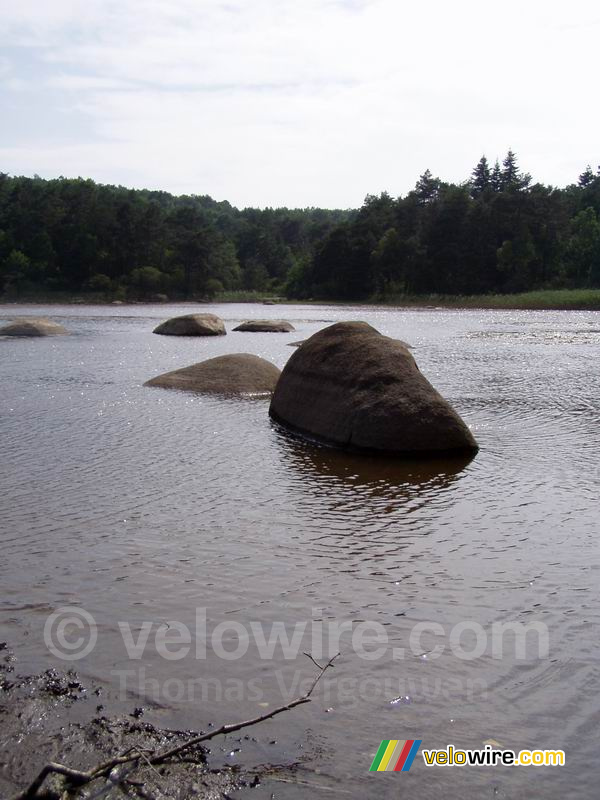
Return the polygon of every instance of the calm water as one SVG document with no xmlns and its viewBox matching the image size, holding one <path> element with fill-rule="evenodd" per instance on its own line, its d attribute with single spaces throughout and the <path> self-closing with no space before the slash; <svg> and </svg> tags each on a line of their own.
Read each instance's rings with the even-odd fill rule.
<svg viewBox="0 0 600 800">
<path fill-rule="evenodd" d="M 234 305 L 204 307 L 224 318 L 228 329 L 247 317 L 284 316 L 298 329 L 290 334 L 229 333 L 226 337 L 199 339 L 154 336 L 151 331 L 160 320 L 192 309 L 184 306 L 0 307 L 0 322 L 21 315 L 49 316 L 68 327 L 72 336 L 32 340 L 0 340 L 1 521 L 0 636 L 16 647 L 21 673 L 67 664 L 47 651 L 42 633 L 47 616 L 61 606 L 81 606 L 97 620 L 98 638 L 94 652 L 73 664 L 80 674 L 105 686 L 104 702 L 111 711 L 144 705 L 147 719 L 169 726 L 196 728 L 255 715 L 289 699 L 315 671 L 302 652 L 321 640 L 304 638 L 297 657 L 286 659 L 280 645 L 265 659 L 249 624 L 260 624 L 268 641 L 271 625 L 282 622 L 291 638 L 296 623 L 320 624 L 374 622 L 384 627 L 390 645 L 380 657 L 369 661 L 354 651 L 350 631 L 341 636 L 342 656 L 311 703 L 236 738 L 213 744 L 213 762 L 301 764 L 238 796 L 274 797 L 597 797 L 596 750 L 600 705 L 598 486 L 600 439 L 600 314 L 584 312 L 397 311 L 366 308 Z M 268 399 L 220 399 L 142 387 L 142 382 L 159 373 L 227 352 L 252 352 L 282 366 L 294 351 L 288 345 L 337 320 L 364 319 L 384 333 L 408 341 L 422 371 L 456 407 L 480 441 L 481 451 L 471 463 L 398 464 L 339 454 L 292 439 L 268 420 Z M 489 739 L 507 748 L 562 748 L 567 754 L 566 768 L 425 768 L 420 754 L 408 774 L 368 775 L 370 762 L 382 738 L 422 738 L 425 747 L 481 747 Z M 160 656 L 154 636 L 179 621 L 204 640 L 196 609 L 206 609 L 208 650 L 170 661 Z M 549 653 L 541 659 L 535 635 L 518 655 L 510 636 L 494 659 L 491 631 L 493 622 L 540 623 L 548 627 Z M 128 623 L 135 639 L 151 623 L 151 633 L 139 660 L 130 660 L 118 623 Z M 248 649 L 240 659 L 220 659 L 209 644 L 219 624 L 224 649 Z M 463 633 L 460 652 L 450 636 L 464 620 L 482 626 Z M 409 642 L 417 622 L 442 626 Z M 457 657 L 481 645 L 484 650 L 476 660 Z M 118 698 L 124 680 L 129 696 Z"/>
</svg>

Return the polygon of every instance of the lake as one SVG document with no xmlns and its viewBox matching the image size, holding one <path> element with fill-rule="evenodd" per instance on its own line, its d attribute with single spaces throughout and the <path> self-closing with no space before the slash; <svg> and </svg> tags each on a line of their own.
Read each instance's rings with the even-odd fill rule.
<svg viewBox="0 0 600 800">
<path fill-rule="evenodd" d="M 1 307 L 0 323 L 22 315 L 50 317 L 69 328 L 70 337 L 0 340 L 1 517 L 0 638 L 15 648 L 21 674 L 71 666 L 104 689 L 103 704 L 113 712 L 144 706 L 145 718 L 162 726 L 197 729 L 260 714 L 296 696 L 316 671 L 303 650 L 323 661 L 339 633 L 341 655 L 315 691 L 314 700 L 260 726 L 211 744 L 211 763 L 289 765 L 242 798 L 446 796 L 460 798 L 596 797 L 595 763 L 600 704 L 600 552 L 598 515 L 600 431 L 600 314 L 595 312 L 534 312 L 247 304 Z M 218 398 L 144 387 L 142 382 L 162 372 L 226 353 L 249 351 L 282 367 L 294 351 L 290 345 L 336 320 L 364 319 L 383 333 L 408 342 L 422 372 L 462 415 L 482 447 L 474 460 L 398 461 L 339 453 L 294 439 L 268 418 L 268 398 Z M 422 739 L 424 748 L 501 746 L 510 749 L 563 749 L 567 760 L 565 768 L 427 768 L 419 753 L 409 773 L 374 775 L 367 771 L 382 739 Z M 96 623 L 97 642 L 89 654 L 68 663 L 48 650 L 49 616 L 61 607 L 82 608 Z M 163 318 L 205 310 L 223 317 L 229 334 L 221 337 L 189 338 L 153 336 L 152 330 Z M 297 330 L 286 334 L 230 332 L 244 318 L 288 318 Z M 527 636 L 500 634 L 501 624 L 517 625 Z M 283 633 L 290 639 L 288 648 L 270 639 Z"/>
</svg>

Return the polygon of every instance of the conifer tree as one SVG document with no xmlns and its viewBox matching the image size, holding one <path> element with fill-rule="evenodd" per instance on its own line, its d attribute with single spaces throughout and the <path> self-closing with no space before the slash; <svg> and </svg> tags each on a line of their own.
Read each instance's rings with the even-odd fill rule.
<svg viewBox="0 0 600 800">
<path fill-rule="evenodd" d="M 591 166 L 588 164 L 585 170 L 579 177 L 578 181 L 578 185 L 583 188 L 587 187 L 593 182 L 595 177 L 593 172 Z M 600 173 L 600 167 L 599 170 Z"/>
<path fill-rule="evenodd" d="M 501 187 L 503 191 L 516 191 L 521 190 L 527 187 L 531 181 L 531 176 L 526 173 L 521 173 L 519 170 L 515 153 L 510 148 L 502 164 L 501 181 Z"/>
<path fill-rule="evenodd" d="M 491 187 L 494 192 L 500 192 L 502 189 L 502 175 L 500 165 L 498 159 L 496 159 L 490 178 L 490 183 Z"/>
<path fill-rule="evenodd" d="M 487 189 L 490 188 L 491 182 L 491 174 L 489 164 L 485 155 L 483 155 L 473 171 L 470 183 L 471 195 L 474 199 L 479 196 Z"/>
</svg>

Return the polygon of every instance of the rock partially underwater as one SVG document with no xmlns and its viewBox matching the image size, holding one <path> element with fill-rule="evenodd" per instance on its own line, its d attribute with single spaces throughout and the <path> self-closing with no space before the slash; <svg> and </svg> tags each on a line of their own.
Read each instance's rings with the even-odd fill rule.
<svg viewBox="0 0 600 800">
<path fill-rule="evenodd" d="M 290 332 L 295 330 L 294 326 L 289 322 L 285 320 L 247 320 L 233 329 L 234 331 L 251 332 Z"/>
<path fill-rule="evenodd" d="M 365 322 L 342 322 L 329 326 L 310 337 L 292 355 L 283 370 L 272 399 L 269 412 L 272 418 L 287 427 L 312 439 L 350 449 L 410 455 L 430 455 L 449 452 L 477 452 L 478 446 L 468 427 L 447 401 L 441 396 L 421 373 L 413 357 L 403 343 L 384 336 Z"/>
<path fill-rule="evenodd" d="M 46 319 L 21 319 L 0 328 L 0 336 L 28 337 L 35 337 L 61 335 L 67 335 L 69 332 L 61 325 Z"/>
<path fill-rule="evenodd" d="M 156 334 L 182 336 L 204 336 L 225 335 L 226 331 L 223 321 L 215 315 L 211 314 L 191 314 L 171 318 L 162 323 L 155 328 L 153 332 Z"/>
<path fill-rule="evenodd" d="M 257 356 L 249 354 L 230 354 L 217 357 L 160 375 L 146 382 L 145 386 L 169 388 L 201 393 L 224 394 L 272 394 L 281 373 L 275 365 Z"/>
</svg>

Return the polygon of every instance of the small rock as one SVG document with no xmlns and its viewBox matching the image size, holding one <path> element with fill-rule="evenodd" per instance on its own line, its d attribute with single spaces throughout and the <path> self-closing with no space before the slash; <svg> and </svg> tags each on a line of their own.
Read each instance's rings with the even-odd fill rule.
<svg viewBox="0 0 600 800">
<path fill-rule="evenodd" d="M 215 315 L 206 313 L 208 314 L 191 314 L 170 318 L 156 327 L 153 332 L 156 334 L 166 335 L 189 336 L 204 336 L 225 335 L 226 331 L 223 321 Z"/>
<path fill-rule="evenodd" d="M 290 332 L 295 330 L 294 326 L 289 322 L 285 320 L 247 320 L 233 329 L 234 331 L 249 332 Z"/>
<path fill-rule="evenodd" d="M 63 326 L 49 320 L 40 318 L 41 319 L 21 319 L 0 328 L 0 335 L 6 336 L 25 337 L 35 337 L 59 335 L 65 335 L 69 333 Z"/>
</svg>

